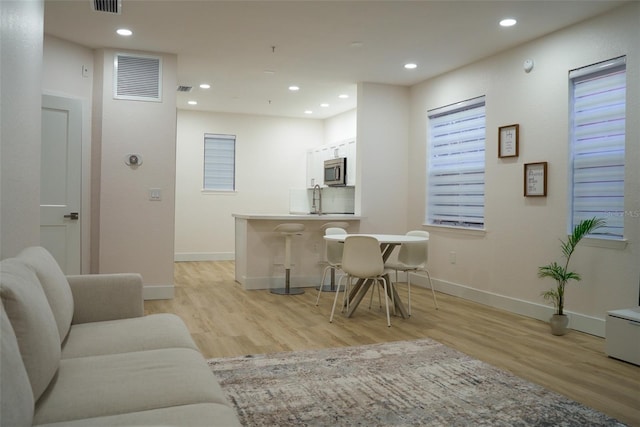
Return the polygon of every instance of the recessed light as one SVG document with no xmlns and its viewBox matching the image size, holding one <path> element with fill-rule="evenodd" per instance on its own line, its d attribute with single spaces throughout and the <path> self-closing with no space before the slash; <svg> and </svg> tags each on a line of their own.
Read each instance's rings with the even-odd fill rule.
<svg viewBox="0 0 640 427">
<path fill-rule="evenodd" d="M 499 24 L 503 27 L 510 27 L 516 25 L 517 21 L 516 19 L 512 18 L 506 18 L 502 20 L 501 20 Z"/>
<path fill-rule="evenodd" d="M 417 64 L 413 63 L 406 63 L 404 66 L 405 69 L 413 69 L 417 68 Z"/>
<path fill-rule="evenodd" d="M 301 89 L 297 86 L 293 85 L 291 87 L 290 85 L 288 89 L 291 91 L 298 91 Z"/>
<path fill-rule="evenodd" d="M 319 105 L 321 106 L 320 107 L 326 108 L 330 106 L 331 105 L 327 103 L 323 103 Z"/>
<path fill-rule="evenodd" d="M 194 101 L 192 100 L 187 102 L 189 103 L 187 104 L 192 105 L 196 105 L 198 104 L 197 101 Z"/>
<path fill-rule="evenodd" d="M 116 33 L 121 36 L 130 36 L 134 33 L 131 30 L 123 28 L 116 30 Z"/>
<path fill-rule="evenodd" d="M 341 94 L 337 97 L 341 99 L 346 99 L 350 97 L 346 94 Z"/>
<path fill-rule="evenodd" d="M 304 113 L 307 114 L 311 114 L 314 112 L 310 110 L 305 110 Z"/>
<path fill-rule="evenodd" d="M 204 84 L 200 84 L 199 87 L 203 89 L 208 89 L 212 86 L 210 84 L 202 83 Z"/>
<path fill-rule="evenodd" d="M 350 44 L 350 47 L 355 48 L 360 48 L 364 46 L 364 43 L 360 41 L 355 41 Z"/>
</svg>

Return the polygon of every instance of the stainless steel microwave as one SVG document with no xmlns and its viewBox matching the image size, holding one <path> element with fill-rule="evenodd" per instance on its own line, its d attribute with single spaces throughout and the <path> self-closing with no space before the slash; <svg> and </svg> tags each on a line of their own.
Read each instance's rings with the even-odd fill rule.
<svg viewBox="0 0 640 427">
<path fill-rule="evenodd" d="M 346 175 L 347 171 L 346 166 L 347 158 L 343 157 L 323 161 L 324 163 L 324 184 L 328 186 L 345 186 L 347 182 L 346 179 Z"/>
</svg>

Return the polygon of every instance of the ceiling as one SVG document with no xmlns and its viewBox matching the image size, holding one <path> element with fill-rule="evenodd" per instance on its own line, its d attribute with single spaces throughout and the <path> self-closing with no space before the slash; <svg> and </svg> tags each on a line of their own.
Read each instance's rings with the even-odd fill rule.
<svg viewBox="0 0 640 427">
<path fill-rule="evenodd" d="M 619 6 L 623 1 L 572 0 L 568 1 L 454 1 L 325 1 L 303 0 L 294 1 L 122 0 L 122 14 L 93 11 L 92 0 L 45 0 L 44 32 L 91 48 L 112 48 L 126 51 L 135 50 L 176 54 L 178 59 L 178 85 L 193 86 L 191 93 L 177 93 L 178 108 L 196 110 L 324 119 L 356 107 L 356 88 L 358 81 L 409 86 L 513 47 Z M 504 17 L 517 18 L 518 25 L 503 29 L 497 23 Z M 122 26 L 134 31 L 131 37 L 117 36 L 115 31 Z M 402 66 L 409 61 L 418 65 L 417 69 L 407 70 Z M 301 87 L 296 93 L 287 89 L 292 84 Z M 200 83 L 210 83 L 211 89 L 199 89 Z M 187 105 L 189 100 L 198 101 L 196 106 Z M 342 94 L 350 95 L 346 100 L 337 97 Z"/>
</svg>

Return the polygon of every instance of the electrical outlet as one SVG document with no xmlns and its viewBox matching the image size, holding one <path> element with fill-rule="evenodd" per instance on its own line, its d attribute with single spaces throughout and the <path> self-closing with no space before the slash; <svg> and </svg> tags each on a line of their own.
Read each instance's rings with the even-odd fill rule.
<svg viewBox="0 0 640 427">
<path fill-rule="evenodd" d="M 456 252 L 454 251 L 450 251 L 449 254 L 449 260 L 450 264 L 456 264 Z"/>
</svg>

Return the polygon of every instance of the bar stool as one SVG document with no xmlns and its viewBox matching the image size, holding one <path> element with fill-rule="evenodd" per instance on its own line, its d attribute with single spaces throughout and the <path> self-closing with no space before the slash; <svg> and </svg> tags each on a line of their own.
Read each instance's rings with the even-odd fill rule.
<svg viewBox="0 0 640 427">
<path fill-rule="evenodd" d="M 321 292 L 336 292 L 335 275 L 335 269 L 331 267 L 330 276 L 330 284 L 324 286 L 324 280 L 316 288 L 319 292 L 318 297 Z M 347 222 L 342 222 L 336 221 L 334 222 L 328 222 L 321 225 L 321 230 L 323 231 L 323 235 L 327 234 L 326 230 L 330 228 L 339 228 L 345 230 L 346 235 L 346 229 L 351 225 Z M 326 246 L 328 242 L 324 241 L 325 248 L 324 252 L 326 257 L 327 252 Z M 329 263 L 326 259 L 324 263 Z M 323 277 L 324 279 L 324 272 Z"/>
<path fill-rule="evenodd" d="M 282 295 L 294 295 L 303 294 L 305 290 L 298 288 L 291 289 L 290 286 L 291 251 L 291 240 L 294 235 L 301 235 L 305 228 L 304 224 L 294 223 L 284 223 L 275 227 L 274 231 L 279 233 L 285 237 L 285 258 L 284 262 L 285 272 L 285 288 L 277 288 L 271 289 L 271 293 Z"/>
</svg>

